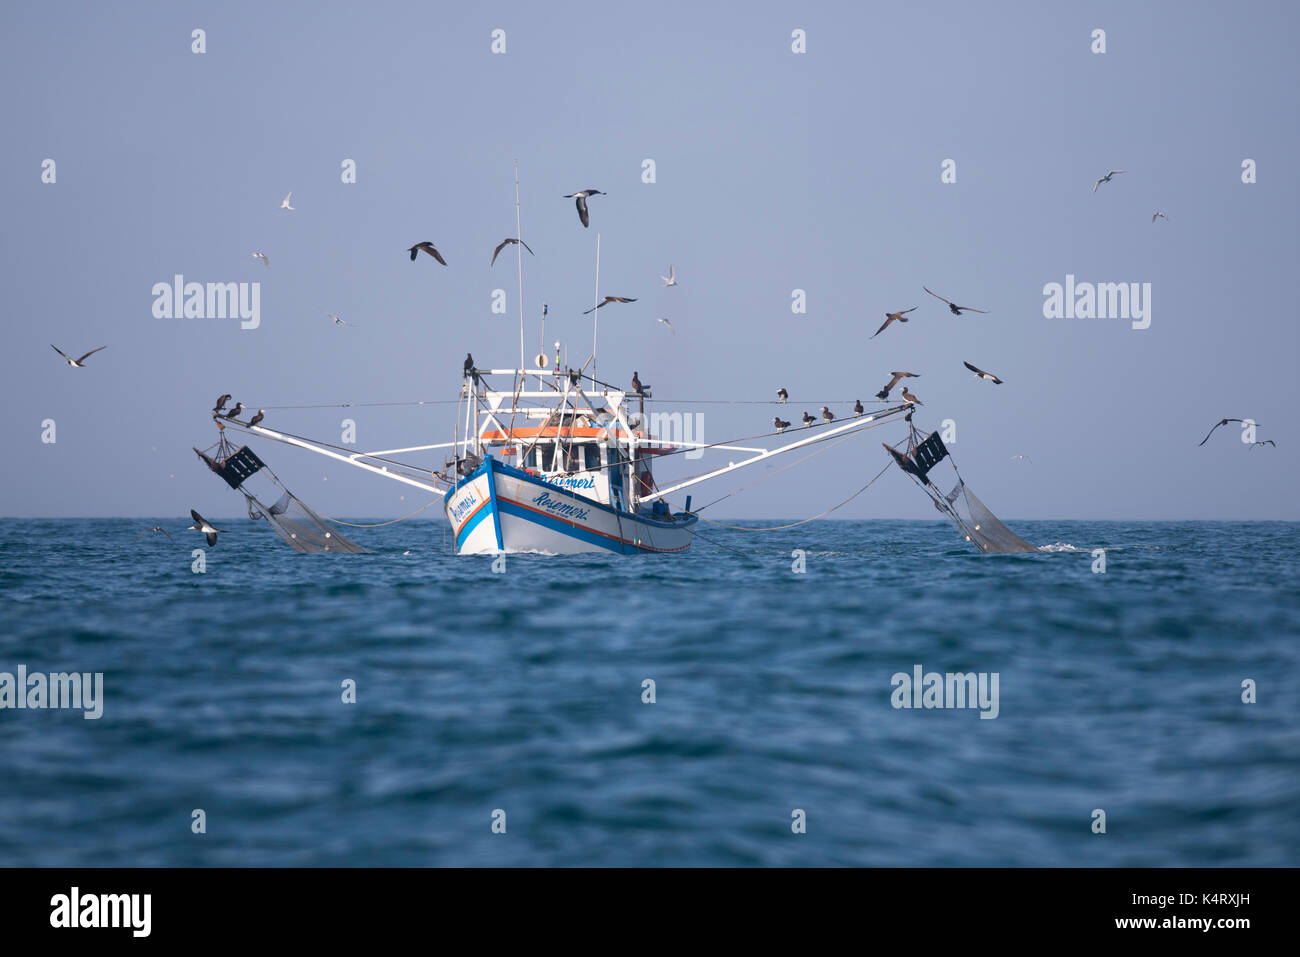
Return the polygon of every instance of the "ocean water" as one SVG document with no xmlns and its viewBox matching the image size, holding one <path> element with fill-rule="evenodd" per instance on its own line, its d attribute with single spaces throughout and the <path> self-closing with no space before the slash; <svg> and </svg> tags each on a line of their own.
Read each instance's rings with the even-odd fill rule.
<svg viewBox="0 0 1300 957">
<path fill-rule="evenodd" d="M 421 520 L 353 534 L 373 555 L 295 555 L 261 523 L 231 518 L 202 575 L 191 571 L 189 519 L 0 521 L 0 670 L 103 672 L 103 717 L 93 721 L 72 710 L 0 710 L 0 865 L 613 865 L 1132 866 L 1300 864 L 1300 527 L 1292 523 L 1008 522 L 1028 540 L 1058 549 L 1033 555 L 980 556 L 943 522 L 823 521 L 781 532 L 738 531 L 711 526 L 687 555 L 616 558 L 511 556 L 497 575 L 489 558 L 446 555 L 442 524 Z M 998 711 L 893 708 L 892 675 L 922 671 L 998 674 Z M 133 537 L 156 520 L 175 536 Z M 1106 548 L 1106 572 L 1094 574 L 1092 548 Z M 191 833 L 193 809 L 206 812 L 206 834 Z M 356 703 L 341 701 L 344 680 L 356 681 Z M 1092 833 L 1095 808 L 1106 812 L 1106 833 Z M 1242 703 L 1245 680 L 1257 683 L 1257 702 Z M 642 703 L 644 679 L 655 681 L 655 703 Z M 492 833 L 495 810 L 505 811 L 505 834 Z M 804 551 L 805 573 L 792 571 L 794 550 Z M 796 808 L 804 813 L 806 834 L 792 831 Z"/>
</svg>

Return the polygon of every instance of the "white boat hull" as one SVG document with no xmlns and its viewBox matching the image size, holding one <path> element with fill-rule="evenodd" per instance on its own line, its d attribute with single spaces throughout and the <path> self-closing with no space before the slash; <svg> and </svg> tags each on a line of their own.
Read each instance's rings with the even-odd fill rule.
<svg viewBox="0 0 1300 957">
<path fill-rule="evenodd" d="M 603 505 L 488 457 L 480 467 L 446 496 L 445 509 L 455 537 L 456 552 L 462 554 L 484 554 L 529 552 L 567 554 L 610 552 L 620 554 L 680 552 L 691 546 L 695 515 L 653 515 L 643 512 L 633 513 Z"/>
</svg>

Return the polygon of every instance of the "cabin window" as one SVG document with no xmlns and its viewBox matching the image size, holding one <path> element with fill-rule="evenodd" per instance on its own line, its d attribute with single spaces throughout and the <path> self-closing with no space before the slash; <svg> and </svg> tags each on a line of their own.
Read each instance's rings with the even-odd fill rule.
<svg viewBox="0 0 1300 957">
<path fill-rule="evenodd" d="M 593 444 L 588 444 L 583 446 L 585 458 L 585 468 L 588 470 L 596 470 L 600 468 L 600 455 L 597 446 Z"/>
</svg>

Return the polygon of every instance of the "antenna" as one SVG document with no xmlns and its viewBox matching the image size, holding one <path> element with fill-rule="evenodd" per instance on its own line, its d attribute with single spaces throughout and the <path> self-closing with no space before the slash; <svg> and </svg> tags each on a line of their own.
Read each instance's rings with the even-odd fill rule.
<svg viewBox="0 0 1300 957">
<path fill-rule="evenodd" d="M 522 240 L 518 161 L 516 157 L 514 163 L 516 202 L 516 233 L 517 265 L 520 327 L 520 364 L 521 376 L 526 375 L 524 335 L 524 311 L 522 289 Z"/>
<path fill-rule="evenodd" d="M 595 388 L 595 380 L 596 366 L 595 362 L 599 313 L 599 272 L 601 235 L 598 231 L 596 249 L 596 285 L 594 298 L 595 308 L 593 314 L 594 319 L 593 326 L 593 346 L 591 359 L 592 365 L 592 387 Z"/>
</svg>

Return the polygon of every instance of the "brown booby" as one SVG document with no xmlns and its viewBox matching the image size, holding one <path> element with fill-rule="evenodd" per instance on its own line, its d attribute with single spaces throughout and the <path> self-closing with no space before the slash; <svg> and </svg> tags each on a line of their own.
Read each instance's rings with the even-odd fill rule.
<svg viewBox="0 0 1300 957">
<path fill-rule="evenodd" d="M 57 347 L 51 344 L 52 348 L 65 359 L 67 364 L 74 368 L 81 368 L 88 357 L 101 350 L 107 347 L 99 347 L 88 352 L 76 359 L 69 356 Z"/>
<path fill-rule="evenodd" d="M 589 188 L 584 190 L 578 191 L 573 194 L 566 194 L 563 198 L 574 198 L 578 214 L 580 221 L 585 228 L 589 226 L 589 216 L 587 204 L 587 197 L 597 195 L 605 195 L 596 188 Z"/>
<path fill-rule="evenodd" d="M 584 315 L 588 314 L 610 303 L 628 303 L 637 301 L 637 299 L 617 296 L 607 296 L 599 303 L 590 309 L 584 311 Z"/>
<path fill-rule="evenodd" d="M 959 306 L 946 298 L 932 292 L 928 288 L 923 286 L 925 291 L 936 298 L 947 303 L 951 313 L 960 316 L 963 311 L 971 311 L 979 313 L 987 313 L 987 310 L 982 310 L 971 307 Z"/>
<path fill-rule="evenodd" d="M 905 402 L 909 404 L 922 405 L 924 404 L 915 396 L 909 392 L 905 385 L 902 391 L 902 396 Z"/>
<path fill-rule="evenodd" d="M 502 241 L 499 245 L 495 247 L 490 266 L 494 264 L 497 257 L 504 247 L 511 244 L 518 244 L 531 253 L 529 254 L 535 255 L 529 246 L 519 238 L 508 237 Z"/>
<path fill-rule="evenodd" d="M 414 245 L 408 249 L 411 261 L 415 261 L 419 251 L 423 251 L 427 253 L 444 266 L 448 265 L 444 258 L 431 242 L 425 241 Z"/>
<path fill-rule="evenodd" d="M 777 390 L 778 402 L 780 404 L 786 403 L 788 399 L 788 391 L 782 387 Z"/>
<path fill-rule="evenodd" d="M 789 427 L 791 423 L 783 420 L 778 417 L 774 417 L 773 423 L 774 427 L 777 432 L 782 432 Z"/>
<path fill-rule="evenodd" d="M 161 532 L 167 536 L 172 541 L 170 534 L 165 529 L 158 525 L 154 525 L 146 529 L 140 533 L 135 540 L 137 542 L 147 534 L 151 532 Z"/>
<path fill-rule="evenodd" d="M 802 416 L 802 420 L 805 426 L 810 426 L 815 423 L 816 419 L 805 411 Z"/>
<path fill-rule="evenodd" d="M 217 399 L 212 411 L 215 415 L 221 413 L 224 408 L 226 403 L 233 397 L 229 394 L 224 394 Z"/>
<path fill-rule="evenodd" d="M 217 534 L 226 531 L 215 528 L 195 510 L 191 508 L 191 514 L 195 524 L 187 528 L 187 530 L 196 530 L 202 532 L 206 535 L 207 544 L 211 547 L 215 546 L 217 542 Z"/>
<path fill-rule="evenodd" d="M 248 425 L 251 427 L 257 426 L 263 419 L 265 410 L 259 409 L 257 413 L 249 421 Z"/>
<path fill-rule="evenodd" d="M 1207 442 L 1209 438 L 1218 427 L 1228 424 L 1230 422 L 1234 422 L 1245 423 L 1247 420 L 1236 418 L 1225 418 L 1220 420 L 1217 424 L 1213 426 L 1211 430 L 1198 446 L 1198 447 L 1202 446 Z"/>
<path fill-rule="evenodd" d="M 919 377 L 919 375 L 908 372 L 890 372 L 892 378 L 882 390 L 876 394 L 876 397 L 883 400 L 887 400 L 891 391 L 900 380 L 907 377 Z"/>
<path fill-rule="evenodd" d="M 995 384 L 1002 384 L 1003 380 L 992 374 L 982 370 L 968 362 L 963 361 L 964 366 L 972 371 L 975 378 L 992 381 Z"/>
<path fill-rule="evenodd" d="M 823 406 L 821 411 L 822 419 L 828 423 L 833 421 L 835 417 L 833 413 L 829 410 L 827 406 Z"/>
<path fill-rule="evenodd" d="M 886 320 L 873 335 L 871 339 L 880 334 L 891 322 L 896 321 L 903 323 L 909 322 L 906 315 L 918 307 L 913 307 L 909 309 L 885 314 Z"/>
<path fill-rule="evenodd" d="M 865 411 L 863 406 L 860 400 L 855 400 L 855 404 L 853 410 L 855 415 L 862 415 Z"/>
</svg>

